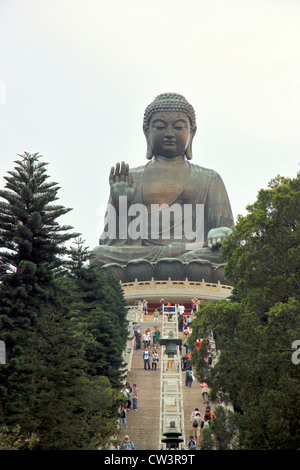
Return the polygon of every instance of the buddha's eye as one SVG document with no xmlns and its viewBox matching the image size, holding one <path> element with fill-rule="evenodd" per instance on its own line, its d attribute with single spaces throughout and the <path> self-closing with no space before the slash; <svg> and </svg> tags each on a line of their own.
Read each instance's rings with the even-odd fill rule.
<svg viewBox="0 0 300 470">
<path fill-rule="evenodd" d="M 156 130 L 160 131 L 165 129 L 166 127 L 166 123 L 163 121 L 158 119 L 156 120 L 152 123 L 152 127 Z"/>
<path fill-rule="evenodd" d="M 187 128 L 187 123 L 186 123 L 183 121 L 179 121 L 176 123 L 174 123 L 174 129 L 178 130 L 182 130 L 186 128 Z"/>
</svg>

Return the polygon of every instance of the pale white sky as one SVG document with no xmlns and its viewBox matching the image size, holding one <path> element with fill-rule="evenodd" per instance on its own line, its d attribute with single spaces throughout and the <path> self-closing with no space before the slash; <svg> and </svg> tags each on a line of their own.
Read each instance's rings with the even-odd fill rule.
<svg viewBox="0 0 300 470">
<path fill-rule="evenodd" d="M 228 192 L 234 215 L 247 213 L 245 207 L 255 201 L 259 190 L 278 174 L 294 178 L 299 170 L 300 154 L 300 1 L 294 0 L 150 0 L 0 0 L 0 187 L 4 187 L 4 177 L 14 166 L 14 162 L 23 151 L 40 152 L 48 163 L 50 178 L 60 184 L 59 203 L 74 210 L 58 221 L 62 224 L 71 224 L 91 249 L 96 246 L 103 227 L 103 216 L 109 193 L 109 170 L 116 162 L 124 160 L 132 167 L 146 163 L 146 143 L 142 129 L 143 114 L 146 106 L 161 92 L 176 92 L 184 95 L 195 108 L 198 128 L 193 145 L 193 163 L 216 170 L 222 176 Z"/>
</svg>

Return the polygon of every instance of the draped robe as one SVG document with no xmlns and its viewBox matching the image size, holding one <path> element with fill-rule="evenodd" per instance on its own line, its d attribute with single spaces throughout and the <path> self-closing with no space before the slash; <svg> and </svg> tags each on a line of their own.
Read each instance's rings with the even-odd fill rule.
<svg viewBox="0 0 300 470">
<path fill-rule="evenodd" d="M 124 231 L 120 239 L 119 220 L 122 215 L 117 209 L 113 214 L 115 219 L 114 232 L 111 228 L 110 220 L 107 218 L 108 230 L 104 230 L 99 242 L 100 246 L 96 247 L 93 251 L 95 257 L 92 262 L 102 265 L 109 263 L 117 263 L 124 266 L 129 261 L 140 258 L 155 262 L 162 258 L 176 258 L 186 262 L 196 259 L 205 259 L 215 265 L 219 264 L 218 250 L 211 250 L 207 245 L 207 235 L 212 228 L 225 227 L 232 228 L 234 224 L 229 198 L 224 184 L 219 174 L 211 169 L 207 169 L 191 163 L 184 159 L 185 171 L 189 167 L 183 179 L 178 173 L 178 178 L 168 178 L 168 165 L 172 165 L 171 161 L 161 164 L 155 158 L 147 164 L 129 170 L 130 176 L 135 175 L 137 189 L 132 204 L 141 204 L 148 209 L 148 216 L 141 232 L 141 237 L 134 239 L 128 234 L 124 239 Z M 166 238 L 161 222 L 158 227 L 158 233 L 155 237 L 151 237 L 151 228 L 150 205 L 151 199 L 156 203 L 172 205 L 177 203 L 182 209 L 183 214 L 184 205 L 192 205 L 192 229 L 196 228 L 196 204 L 204 205 L 204 233 L 203 247 L 196 249 L 187 249 L 187 244 L 195 241 L 187 238 L 182 229 L 180 237 L 175 229 L 177 221 L 171 217 L 170 232 Z M 166 175 L 166 183 L 163 193 L 161 187 L 157 189 L 155 185 L 155 175 L 164 175 L 164 170 Z M 127 223 L 128 227 L 132 221 L 132 216 L 127 216 Z M 108 202 L 108 207 L 113 207 L 111 196 Z M 178 171 L 183 171 L 183 167 L 178 166 Z"/>
</svg>

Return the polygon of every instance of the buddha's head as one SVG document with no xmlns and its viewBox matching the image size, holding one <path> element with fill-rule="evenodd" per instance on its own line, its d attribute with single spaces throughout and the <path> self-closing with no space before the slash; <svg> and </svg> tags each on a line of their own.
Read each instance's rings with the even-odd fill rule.
<svg viewBox="0 0 300 470">
<path fill-rule="evenodd" d="M 161 156 L 169 158 L 173 158 L 179 156 L 186 156 L 187 159 L 192 159 L 192 142 L 197 128 L 194 108 L 187 101 L 183 96 L 175 93 L 165 93 L 157 96 L 153 102 L 146 108 L 144 115 L 143 128 L 147 142 L 147 158 L 151 160 L 153 156 Z"/>
</svg>

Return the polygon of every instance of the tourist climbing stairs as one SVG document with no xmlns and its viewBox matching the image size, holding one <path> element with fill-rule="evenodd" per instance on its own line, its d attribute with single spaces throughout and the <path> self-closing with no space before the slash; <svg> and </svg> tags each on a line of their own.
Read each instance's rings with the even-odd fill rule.
<svg viewBox="0 0 300 470">
<path fill-rule="evenodd" d="M 183 423 L 182 436 L 184 441 L 180 448 L 185 449 L 192 431 L 190 418 L 192 411 L 198 407 L 202 415 L 206 405 L 203 403 L 200 384 L 195 380 L 190 388 L 185 386 L 185 373 L 179 370 L 179 381 L 181 378 L 180 395 L 178 397 L 178 387 L 174 387 L 174 396 L 165 395 L 162 381 L 168 380 L 170 384 L 175 383 L 175 376 L 167 376 L 162 374 L 161 366 L 167 368 L 174 365 L 162 356 L 163 346 L 153 345 L 152 333 L 154 328 L 153 315 L 143 315 L 141 311 L 132 309 L 129 313 L 129 318 L 132 328 L 132 321 L 138 321 L 142 335 L 149 327 L 151 334 L 150 352 L 155 348 L 160 357 L 156 370 L 151 368 L 151 359 L 150 363 L 150 370 L 144 368 L 143 352 L 145 348 L 142 341 L 140 349 L 136 349 L 135 343 L 132 339 L 128 346 L 127 355 L 128 371 L 126 380 L 132 388 L 135 383 L 138 390 L 138 408 L 136 412 L 131 408 L 127 413 L 127 429 L 123 427 L 122 431 L 123 437 L 127 434 L 134 443 L 137 450 L 158 450 L 167 448 L 161 441 L 164 428 L 171 420 L 175 419 L 177 428 L 181 426 L 181 419 Z M 164 425 L 162 415 L 165 411 L 165 406 L 169 406 L 171 413 L 174 404 L 182 404 L 177 409 L 176 414 L 170 414 Z M 161 332 L 161 336 L 166 335 L 166 331 L 162 315 L 160 315 L 158 327 Z M 182 339 L 182 333 L 175 333 Z M 164 407 L 162 401 L 166 398 Z"/>
</svg>

